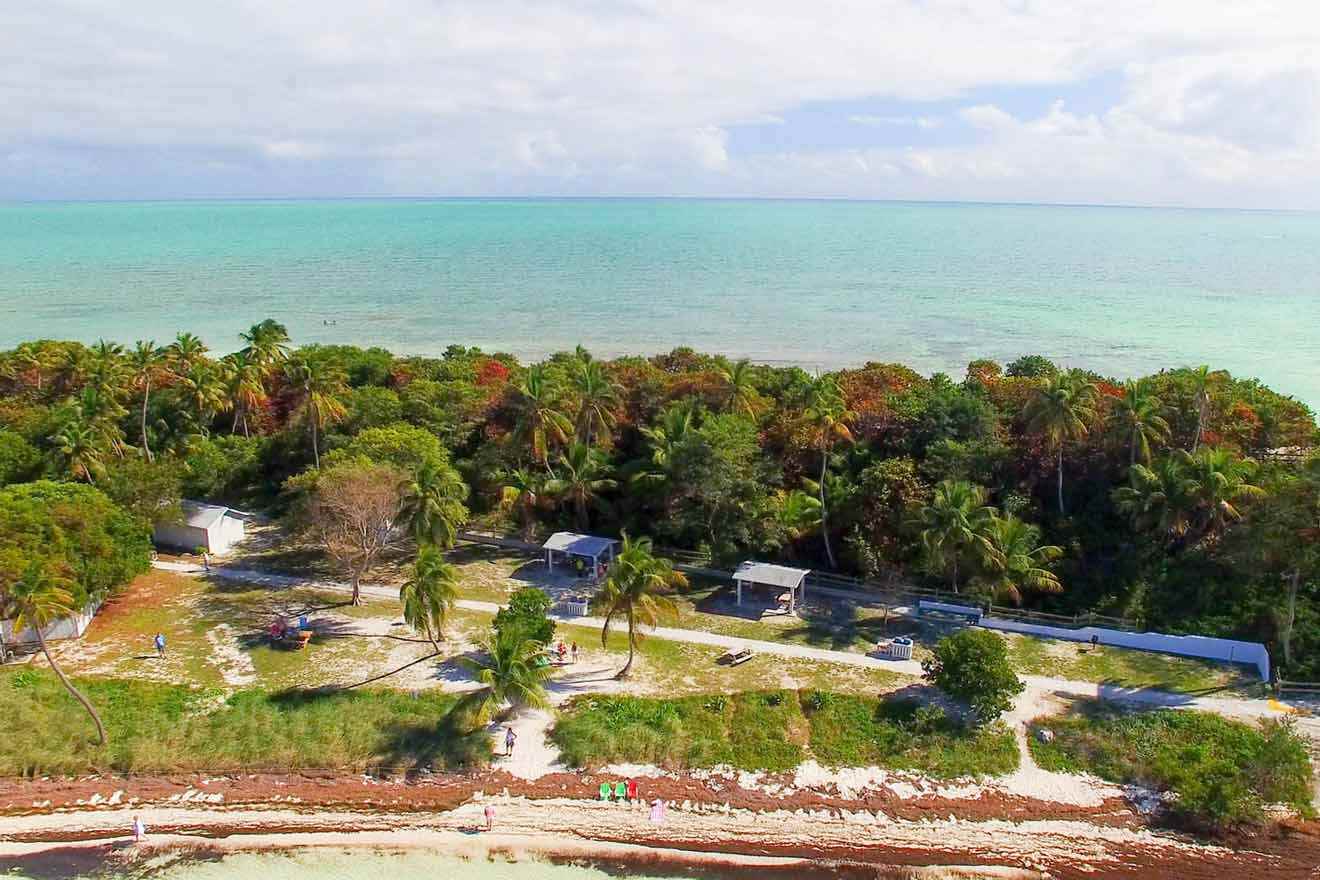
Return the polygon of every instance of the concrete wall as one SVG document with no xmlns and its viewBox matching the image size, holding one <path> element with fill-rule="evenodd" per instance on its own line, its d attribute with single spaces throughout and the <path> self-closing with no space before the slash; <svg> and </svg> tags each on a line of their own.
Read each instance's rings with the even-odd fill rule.
<svg viewBox="0 0 1320 880">
<path fill-rule="evenodd" d="M 51 623 L 43 629 L 43 635 L 49 641 L 77 638 L 83 634 L 100 606 L 99 603 L 91 603 L 79 613 Z M 37 644 L 36 633 L 30 629 L 25 629 L 15 634 L 11 620 L 0 621 L 0 631 L 7 645 Z"/>
<path fill-rule="evenodd" d="M 981 617 L 980 626 L 993 629 L 1089 643 L 1093 635 L 1102 644 L 1219 661 L 1255 665 L 1263 681 L 1270 678 L 1270 658 L 1264 644 L 1198 636 L 1182 636 L 1153 633 L 1135 633 L 1095 627 L 1072 629 L 1027 623 L 991 617 Z"/>
<path fill-rule="evenodd" d="M 175 548 L 191 552 L 198 547 L 206 547 L 208 543 L 205 530 L 177 523 L 160 523 L 155 526 L 153 532 L 153 541 L 160 546 Z"/>
</svg>

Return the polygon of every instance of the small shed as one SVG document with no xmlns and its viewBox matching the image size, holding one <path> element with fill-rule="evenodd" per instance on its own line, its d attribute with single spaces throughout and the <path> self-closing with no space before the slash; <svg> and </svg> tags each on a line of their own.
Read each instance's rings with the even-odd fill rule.
<svg viewBox="0 0 1320 880">
<path fill-rule="evenodd" d="M 608 564 L 613 561 L 617 540 L 605 537 L 586 535 L 570 532 L 557 532 L 550 536 L 543 545 L 546 555 L 547 568 L 553 570 L 556 558 L 567 559 L 579 558 L 589 563 L 593 578 L 599 569 L 602 559 Z"/>
<path fill-rule="evenodd" d="M 245 519 L 243 514 L 230 508 L 193 501 L 183 501 L 181 505 L 183 514 L 179 521 L 156 523 L 153 532 L 153 540 L 157 545 L 191 551 L 199 547 L 212 554 L 223 554 L 245 537 Z"/>
<path fill-rule="evenodd" d="M 805 598 L 805 578 L 809 574 L 809 570 L 795 568 L 753 561 L 744 561 L 732 575 L 735 583 L 737 604 L 741 605 L 743 586 L 766 586 L 787 591 L 789 613 L 795 613 L 797 604 Z"/>
</svg>

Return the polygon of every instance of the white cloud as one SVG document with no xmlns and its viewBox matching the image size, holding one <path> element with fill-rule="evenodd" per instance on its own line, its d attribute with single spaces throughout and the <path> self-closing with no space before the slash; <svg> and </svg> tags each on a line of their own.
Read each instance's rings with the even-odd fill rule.
<svg viewBox="0 0 1320 880">
<path fill-rule="evenodd" d="M 681 0 L 604 4 L 594 0 L 289 0 L 206 4 L 193 0 L 137 0 L 129 13 L 121 0 L 49 0 L 41 4 L 10 4 L 0 36 L 0 153 L 25 157 L 0 164 L 0 195 L 133 194 L 142 186 L 174 187 L 166 195 L 281 193 L 285 183 L 383 193 L 678 193 L 1010 198 L 1015 184 L 1025 197 L 1068 200 L 1090 192 L 1108 200 L 1320 207 L 1320 25 L 1310 0 L 1061 0 L 1045 4 L 1011 0 L 761 0 Z M 802 104 L 874 98 L 900 109 L 889 116 L 857 114 L 855 123 L 966 132 L 968 142 L 913 154 L 850 150 L 741 155 L 727 132 L 739 125 L 780 125 Z M 923 112 L 920 101 L 964 98 L 974 88 L 1048 87 L 1066 101 L 1026 119 L 989 104 L 965 107 L 954 121 Z M 1122 96 L 1110 107 L 1082 115 L 1068 108 L 1074 89 L 1101 74 L 1122 77 Z M 291 178 L 324 166 L 320 178 Z"/>
<path fill-rule="evenodd" d="M 850 122 L 861 125 L 875 127 L 889 126 L 906 127 L 914 127 L 925 130 L 937 128 L 942 124 L 942 120 L 937 117 L 929 116 L 888 116 L 857 114 L 848 116 Z"/>
</svg>

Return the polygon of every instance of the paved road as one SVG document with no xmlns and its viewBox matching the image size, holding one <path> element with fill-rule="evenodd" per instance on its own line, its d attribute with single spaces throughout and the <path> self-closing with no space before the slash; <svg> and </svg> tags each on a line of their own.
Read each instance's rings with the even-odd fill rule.
<svg viewBox="0 0 1320 880">
<path fill-rule="evenodd" d="M 1130 688 L 1108 684 L 1029 675 L 1022 677 L 1030 691 L 1040 696 L 1056 694 L 1146 705 L 1197 709 L 1246 720 L 1295 714 L 1293 708 L 1270 700 L 1176 693 L 1148 688 Z M 746 647 L 760 653 L 883 670 L 914 676 L 922 675 L 920 664 L 914 661 L 888 661 L 858 653 L 779 642 L 752 640 L 698 630 L 666 627 L 646 631 L 650 637 L 722 649 Z M 159 569 L 194 575 L 202 574 L 260 585 L 282 587 L 305 586 L 339 592 L 352 592 L 348 583 L 272 573 L 223 565 L 212 565 L 208 572 L 196 564 L 158 561 L 152 564 Z M 397 600 L 397 588 L 363 584 L 359 590 L 364 597 Z M 1299 729 L 1320 744 L 1320 716 L 1298 716 Z M 550 614 L 557 622 L 599 629 L 604 620 L 591 617 L 572 617 Z M 494 614 L 500 607 L 497 603 L 474 600 L 458 600 L 458 608 Z"/>
</svg>

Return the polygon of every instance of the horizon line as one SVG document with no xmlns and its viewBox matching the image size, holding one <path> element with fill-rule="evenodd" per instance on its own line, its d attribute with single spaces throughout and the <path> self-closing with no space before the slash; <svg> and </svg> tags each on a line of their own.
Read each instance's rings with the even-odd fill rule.
<svg viewBox="0 0 1320 880">
<path fill-rule="evenodd" d="M 875 198 L 840 196 L 755 196 L 653 195 L 335 195 L 331 196 L 189 196 L 154 198 L 97 198 L 75 199 L 62 198 L 0 199 L 0 206 L 152 204 L 207 203 L 368 202 L 650 202 L 662 201 L 685 202 L 765 202 L 866 204 L 1103 209 L 1208 212 L 1311 214 L 1320 213 L 1319 208 L 1195 206 L 1196 205 L 1050 201 Z"/>
</svg>

